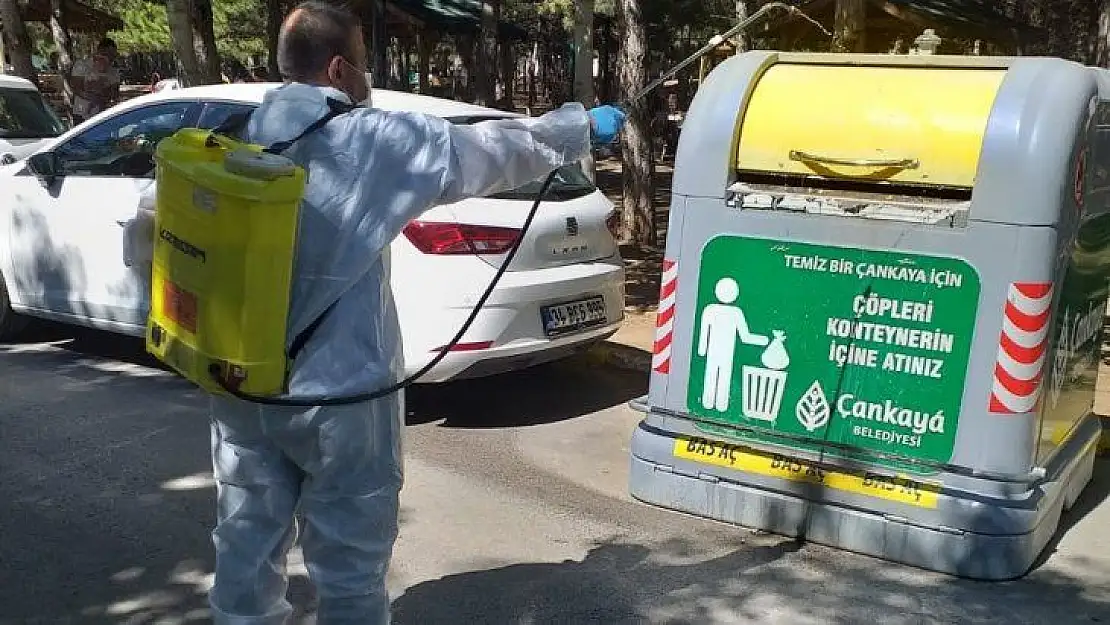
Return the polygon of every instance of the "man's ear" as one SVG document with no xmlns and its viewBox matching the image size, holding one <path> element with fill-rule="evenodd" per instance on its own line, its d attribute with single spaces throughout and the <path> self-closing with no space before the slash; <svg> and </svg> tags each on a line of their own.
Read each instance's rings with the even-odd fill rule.
<svg viewBox="0 0 1110 625">
<path fill-rule="evenodd" d="M 337 84 L 341 83 L 341 79 L 343 68 L 343 59 L 338 56 L 334 56 L 330 61 L 327 67 L 327 75 L 329 79 L 333 84 Z"/>
</svg>

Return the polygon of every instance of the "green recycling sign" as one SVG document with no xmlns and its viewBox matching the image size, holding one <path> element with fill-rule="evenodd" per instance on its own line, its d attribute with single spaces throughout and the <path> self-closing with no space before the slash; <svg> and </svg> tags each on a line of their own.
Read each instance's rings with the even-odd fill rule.
<svg viewBox="0 0 1110 625">
<path fill-rule="evenodd" d="M 976 318 L 980 287 L 978 274 L 967 262 L 954 258 L 723 235 L 708 241 L 701 258 L 687 405 L 695 416 L 803 437 L 814 444 L 790 443 L 797 447 L 818 450 L 824 441 L 936 463 L 948 463 L 953 451 Z M 920 473 L 913 465 L 870 457 L 873 462 Z M 744 432 L 747 437 L 774 439 L 769 436 Z M 831 455 L 848 455 L 823 447 Z"/>
</svg>

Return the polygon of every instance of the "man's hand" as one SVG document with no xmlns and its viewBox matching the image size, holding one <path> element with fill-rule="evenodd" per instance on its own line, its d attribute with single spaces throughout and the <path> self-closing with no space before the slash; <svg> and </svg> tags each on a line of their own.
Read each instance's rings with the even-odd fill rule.
<svg viewBox="0 0 1110 625">
<path fill-rule="evenodd" d="M 604 105 L 588 110 L 591 123 L 591 133 L 595 144 L 606 145 L 614 142 L 622 129 L 627 117 L 626 113 L 618 107 L 610 105 Z"/>
</svg>

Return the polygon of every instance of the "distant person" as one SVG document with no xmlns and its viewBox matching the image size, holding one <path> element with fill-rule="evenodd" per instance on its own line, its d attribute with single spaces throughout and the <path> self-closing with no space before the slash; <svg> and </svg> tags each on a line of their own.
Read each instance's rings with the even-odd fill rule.
<svg viewBox="0 0 1110 625">
<path fill-rule="evenodd" d="M 114 63 L 118 57 L 118 50 L 114 41 L 106 37 L 99 42 L 96 53 L 90 58 L 78 60 L 68 76 L 68 81 L 74 94 L 72 115 L 75 123 L 80 123 L 88 119 L 118 103 L 121 76 Z"/>
</svg>

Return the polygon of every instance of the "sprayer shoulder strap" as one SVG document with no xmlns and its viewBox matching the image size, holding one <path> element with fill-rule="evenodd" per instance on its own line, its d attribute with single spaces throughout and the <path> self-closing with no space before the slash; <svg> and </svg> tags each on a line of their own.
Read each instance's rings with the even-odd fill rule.
<svg viewBox="0 0 1110 625">
<path fill-rule="evenodd" d="M 289 348 L 287 356 L 290 361 L 295 360 L 297 356 L 324 320 L 337 304 L 339 300 L 338 298 L 331 304 L 318 316 L 301 332 L 295 336 Z"/>
<path fill-rule="evenodd" d="M 264 151 L 274 154 L 280 154 L 305 137 L 319 130 L 332 120 L 338 116 L 354 110 L 356 106 L 348 104 L 329 98 L 328 103 L 330 109 L 328 113 L 310 125 L 299 135 L 291 140 L 275 143 Z M 342 294 L 335 300 L 301 332 L 296 335 L 290 345 L 287 354 L 289 360 L 294 360 L 304 347 L 326 317 L 333 310 Z"/>
<path fill-rule="evenodd" d="M 357 108 L 355 105 L 348 104 L 328 97 L 327 102 L 329 108 L 329 112 L 311 124 L 297 136 L 289 140 L 274 143 L 263 151 L 273 154 L 280 154 L 286 151 L 296 143 L 321 129 L 338 116 L 345 114 Z"/>
</svg>

